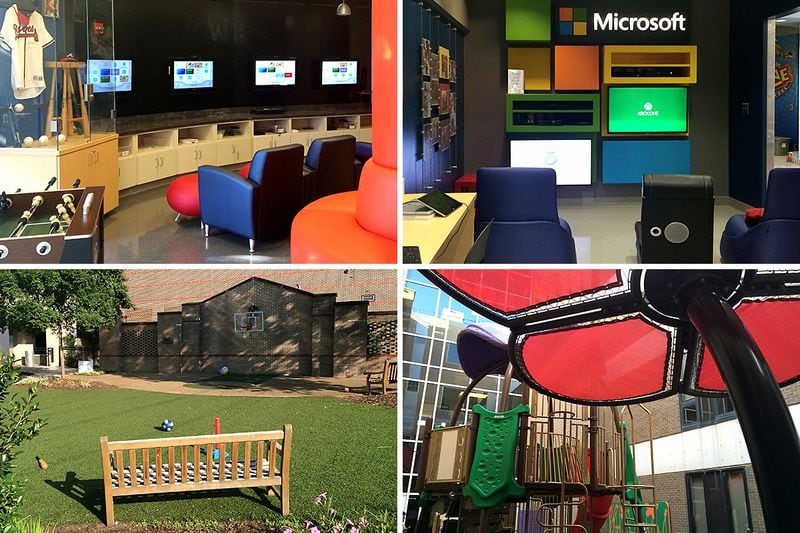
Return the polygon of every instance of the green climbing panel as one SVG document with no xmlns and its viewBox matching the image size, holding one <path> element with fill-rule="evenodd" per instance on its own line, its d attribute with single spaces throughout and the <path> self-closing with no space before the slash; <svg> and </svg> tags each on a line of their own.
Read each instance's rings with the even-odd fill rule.
<svg viewBox="0 0 800 533">
<path fill-rule="evenodd" d="M 616 499 L 612 505 L 608 523 L 608 533 L 638 533 L 641 529 L 634 526 L 626 526 L 626 523 L 635 523 L 636 519 L 631 508 L 627 508 L 627 512 L 624 512 L 622 504 Z M 656 503 L 656 516 L 652 517 L 652 509 L 648 508 L 641 520 L 645 523 L 650 524 L 656 523 L 658 533 L 671 533 L 671 519 L 669 505 L 664 501 L 660 501 Z"/>
<path fill-rule="evenodd" d="M 479 404 L 472 407 L 473 414 L 480 415 L 473 462 L 468 482 L 463 490 L 464 496 L 470 498 L 477 509 L 494 508 L 510 498 L 521 498 L 524 494 L 524 488 L 515 481 L 515 458 L 518 441 L 519 414 L 531 412 L 529 406 L 521 405 L 510 411 L 499 413 L 491 412 Z"/>
</svg>

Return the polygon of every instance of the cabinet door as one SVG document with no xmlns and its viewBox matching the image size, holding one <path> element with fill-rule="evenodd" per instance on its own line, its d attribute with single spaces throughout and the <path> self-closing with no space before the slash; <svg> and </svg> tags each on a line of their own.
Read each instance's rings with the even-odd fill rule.
<svg viewBox="0 0 800 533">
<path fill-rule="evenodd" d="M 291 144 L 290 135 L 283 134 L 273 136 L 273 147 L 286 146 Z"/>
<path fill-rule="evenodd" d="M 234 141 L 235 151 L 235 163 L 245 162 L 252 160 L 253 150 L 253 146 L 252 139 L 247 137 L 242 139 L 238 139 Z"/>
<path fill-rule="evenodd" d="M 217 143 L 216 150 L 216 154 L 217 164 L 221 166 L 233 164 L 237 162 L 236 157 L 236 146 L 234 141 L 230 140 L 225 140 Z"/>
<path fill-rule="evenodd" d="M 371 143 L 372 141 L 372 128 L 366 128 L 358 131 L 357 139 L 362 142 L 366 142 Z"/>
<path fill-rule="evenodd" d="M 264 149 L 272 148 L 274 145 L 274 138 L 278 136 L 270 134 L 260 135 L 253 138 L 252 144 L 252 148 L 254 153 L 259 150 Z"/>
<path fill-rule="evenodd" d="M 59 187 L 63 189 L 71 188 L 76 179 L 80 179 L 82 185 L 85 185 L 86 178 L 89 170 L 90 150 L 79 150 L 59 157 Z"/>
<path fill-rule="evenodd" d="M 304 146 L 304 151 L 307 155 L 308 148 L 310 143 L 309 134 L 305 133 L 294 133 L 289 135 L 289 139 L 290 143 L 295 143 L 300 144 Z"/>
<path fill-rule="evenodd" d="M 94 152 L 89 163 L 89 174 L 86 176 L 88 181 L 83 183 L 84 186 L 101 186 L 105 187 L 104 198 L 104 211 L 107 213 L 119 205 L 118 160 L 118 153 L 117 149 L 118 143 L 116 137 L 98 145 L 92 150 Z"/>
<path fill-rule="evenodd" d="M 198 145 L 198 153 L 197 166 L 206 165 L 216 165 L 216 148 L 215 144 L 211 143 L 203 143 Z"/>
<path fill-rule="evenodd" d="M 119 159 L 119 189 L 122 190 L 138 185 L 138 172 L 137 159 L 134 157 L 128 157 Z"/>
<path fill-rule="evenodd" d="M 159 153 L 159 168 L 158 175 L 159 179 L 169 177 L 178 174 L 178 158 L 177 151 L 173 149 L 174 150 L 165 150 Z"/>
<path fill-rule="evenodd" d="M 182 145 L 177 148 L 177 172 L 181 174 L 191 172 L 197 169 L 198 165 L 199 153 L 198 144 L 192 144 L 190 145 Z"/>
<path fill-rule="evenodd" d="M 138 175 L 138 183 L 142 184 L 154 181 L 159 178 L 159 156 L 158 152 L 152 151 L 141 155 L 137 156 Z"/>
</svg>

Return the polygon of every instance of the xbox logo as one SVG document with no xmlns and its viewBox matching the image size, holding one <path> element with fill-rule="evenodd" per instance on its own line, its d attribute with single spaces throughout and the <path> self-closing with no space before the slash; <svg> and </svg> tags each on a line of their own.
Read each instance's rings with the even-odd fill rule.
<svg viewBox="0 0 800 533">
<path fill-rule="evenodd" d="M 660 112 L 654 109 L 654 105 L 650 102 L 646 102 L 643 106 L 643 110 L 637 112 L 637 116 L 642 117 L 660 116 Z"/>
</svg>

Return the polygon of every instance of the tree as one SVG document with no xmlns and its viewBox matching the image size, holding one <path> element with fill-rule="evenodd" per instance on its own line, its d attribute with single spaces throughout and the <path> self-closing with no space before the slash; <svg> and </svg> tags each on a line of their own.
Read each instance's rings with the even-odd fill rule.
<svg viewBox="0 0 800 533">
<path fill-rule="evenodd" d="M 11 394 L 10 387 L 18 380 L 18 371 L 14 369 L 11 355 L 0 355 L 0 530 L 11 519 L 22 498 L 20 486 L 15 478 L 13 461 L 20 445 L 25 441 L 33 438 L 45 423 L 33 415 L 40 408 L 36 402 L 35 390 L 30 388 L 25 395 L 19 394 Z"/>
<path fill-rule="evenodd" d="M 60 346 L 67 327 L 71 331 L 74 326 L 85 331 L 117 325 L 122 315 L 122 310 L 133 307 L 128 294 L 127 287 L 122 271 L 116 270 L 18 270 L 14 271 L 0 271 L 0 327 L 21 331 L 43 331 L 50 328 L 57 334 Z M 63 355 L 59 349 L 59 356 L 62 379 L 65 374 Z"/>
</svg>

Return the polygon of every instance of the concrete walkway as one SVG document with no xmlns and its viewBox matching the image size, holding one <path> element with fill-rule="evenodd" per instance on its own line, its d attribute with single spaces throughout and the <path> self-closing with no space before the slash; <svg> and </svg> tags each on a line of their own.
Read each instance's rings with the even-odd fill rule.
<svg viewBox="0 0 800 533">
<path fill-rule="evenodd" d="M 366 382 L 363 376 L 347 378 L 284 377 L 280 376 L 266 378 L 264 382 L 259 384 L 206 382 L 204 388 L 186 386 L 201 381 L 209 376 L 180 376 L 157 374 L 103 374 L 101 375 L 81 375 L 80 379 L 95 381 L 116 387 L 155 392 L 198 395 L 261 397 L 302 397 L 315 396 L 346 397 L 351 394 L 366 394 Z"/>
</svg>

